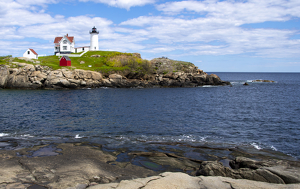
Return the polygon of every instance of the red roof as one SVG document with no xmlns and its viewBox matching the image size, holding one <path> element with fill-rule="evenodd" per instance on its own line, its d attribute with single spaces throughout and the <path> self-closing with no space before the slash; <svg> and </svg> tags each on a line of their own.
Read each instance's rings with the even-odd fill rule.
<svg viewBox="0 0 300 189">
<path fill-rule="evenodd" d="M 60 41 L 63 37 L 56 37 L 54 41 L 54 43 L 59 43 Z"/>
<path fill-rule="evenodd" d="M 31 51 L 36 55 L 38 55 L 34 50 L 29 48 L 30 52 Z"/>
<path fill-rule="evenodd" d="M 71 36 L 66 35 L 65 37 L 72 43 L 74 39 L 74 38 L 75 37 Z M 56 37 L 54 41 L 54 43 L 59 43 L 63 37 Z"/>
</svg>

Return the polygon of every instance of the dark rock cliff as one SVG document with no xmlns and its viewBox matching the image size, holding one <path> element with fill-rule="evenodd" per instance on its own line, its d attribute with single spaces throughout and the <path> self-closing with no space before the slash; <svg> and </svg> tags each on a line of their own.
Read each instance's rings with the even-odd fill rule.
<svg viewBox="0 0 300 189">
<path fill-rule="evenodd" d="M 67 69 L 63 69 L 53 70 L 47 66 L 35 65 L 23 63 L 15 63 L 14 67 L 10 67 L 9 65 L 0 65 L 0 88 L 41 89 L 82 88 L 109 87 L 125 88 L 148 87 L 194 87 L 206 85 L 227 85 L 231 83 L 222 81 L 217 75 L 213 74 L 209 75 L 196 67 L 191 63 L 184 63 L 164 58 L 158 58 L 151 61 L 151 65 L 154 69 L 153 73 L 149 74 L 140 73 L 138 72 L 126 71 L 118 73 L 103 74 L 98 72 L 77 69 L 73 70 Z"/>
</svg>

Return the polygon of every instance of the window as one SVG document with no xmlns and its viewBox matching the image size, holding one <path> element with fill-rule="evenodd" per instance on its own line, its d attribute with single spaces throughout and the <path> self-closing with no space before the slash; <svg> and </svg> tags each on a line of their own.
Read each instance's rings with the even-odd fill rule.
<svg viewBox="0 0 300 189">
<path fill-rule="evenodd" d="M 63 43 L 66 44 L 67 44 L 67 40 L 64 40 Z"/>
<path fill-rule="evenodd" d="M 28 54 L 30 54 L 30 51 L 28 51 Z"/>
<path fill-rule="evenodd" d="M 63 50 L 67 50 L 67 46 L 63 46 Z"/>
<path fill-rule="evenodd" d="M 82 49 L 84 52 L 84 47 Z"/>
</svg>

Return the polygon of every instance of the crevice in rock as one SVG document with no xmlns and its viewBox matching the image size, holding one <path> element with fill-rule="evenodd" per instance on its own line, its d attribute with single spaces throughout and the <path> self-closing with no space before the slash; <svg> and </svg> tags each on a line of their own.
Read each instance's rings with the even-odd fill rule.
<svg viewBox="0 0 300 189">
<path fill-rule="evenodd" d="M 275 179 L 278 179 L 280 183 L 280 181 L 284 182 L 281 184 L 286 184 L 284 180 L 279 176 L 275 174 L 270 171 L 266 170 L 263 170 L 274 177 L 278 177 Z M 256 171 L 256 175 L 257 174 L 265 179 L 267 182 L 272 183 L 274 182 L 270 182 L 269 178 L 268 178 L 264 175 L 262 174 L 258 171 Z M 280 184 L 279 182 L 278 184 Z"/>
<path fill-rule="evenodd" d="M 164 177 L 163 175 L 158 175 L 161 177 L 159 178 L 154 178 L 150 180 L 143 186 L 138 188 L 138 189 L 142 189 L 146 187 L 149 183 L 153 181 L 158 180 Z"/>
<path fill-rule="evenodd" d="M 223 183 L 226 183 L 230 185 L 231 189 L 237 189 L 234 187 L 233 186 L 230 182 L 226 181 L 223 181 Z"/>
<path fill-rule="evenodd" d="M 32 173 L 29 167 L 22 163 L 21 160 L 18 160 L 19 165 L 20 164 L 23 169 L 27 170 L 31 173 Z"/>
</svg>

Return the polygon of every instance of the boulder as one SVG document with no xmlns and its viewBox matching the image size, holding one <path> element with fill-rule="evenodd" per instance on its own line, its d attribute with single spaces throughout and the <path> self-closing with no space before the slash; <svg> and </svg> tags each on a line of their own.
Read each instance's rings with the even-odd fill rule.
<svg viewBox="0 0 300 189">
<path fill-rule="evenodd" d="M 74 71 L 73 71 L 66 69 L 62 69 L 63 76 L 66 78 L 70 79 L 74 79 L 75 76 Z"/>
<path fill-rule="evenodd" d="M 253 169 L 257 169 L 263 166 L 272 166 L 266 163 L 267 162 L 262 162 L 250 159 L 251 158 L 241 157 L 236 157 L 235 159 L 229 162 L 230 167 L 234 169 L 247 168 Z"/>
<path fill-rule="evenodd" d="M 5 66 L 0 66 L 0 88 L 2 88 L 6 87 L 7 79 L 9 74 L 10 74 L 9 70 L 9 66 L 3 65 Z"/>
<path fill-rule="evenodd" d="M 7 79 L 7 86 L 5 87 L 12 88 L 30 88 L 31 84 L 32 85 L 30 81 L 29 80 L 27 75 L 9 75 Z"/>
<path fill-rule="evenodd" d="M 55 71 L 50 71 L 50 72 L 47 77 L 47 79 L 49 82 L 53 79 L 61 78 L 64 77 L 62 71 L 60 70 L 53 70 Z"/>
<path fill-rule="evenodd" d="M 230 165 L 233 169 L 226 167 L 221 163 L 216 161 L 206 161 L 201 164 L 199 169 L 196 173 L 196 175 L 211 176 L 217 176 L 230 177 L 236 179 L 245 179 L 271 183 L 284 184 L 300 183 L 300 170 L 299 166 L 295 166 L 291 169 L 290 165 L 281 161 L 257 161 L 247 158 L 241 157 L 237 157 L 236 159 L 230 162 Z"/>
<path fill-rule="evenodd" d="M 102 74 L 98 72 L 91 71 L 90 74 L 91 72 L 91 77 L 93 80 L 100 81 L 102 80 Z"/>
<path fill-rule="evenodd" d="M 75 74 L 74 72 L 75 76 L 75 79 L 85 79 L 86 77 L 86 75 L 85 70 L 77 69 L 75 69 Z"/>
<path fill-rule="evenodd" d="M 108 76 L 110 77 L 108 78 L 113 79 L 122 79 L 122 76 L 118 74 L 112 74 Z"/>
<path fill-rule="evenodd" d="M 100 55 L 91 55 L 91 57 L 98 57 L 98 58 L 102 56 Z"/>
<path fill-rule="evenodd" d="M 121 82 L 122 80 L 122 76 L 118 74 L 112 74 L 110 75 L 109 76 L 110 82 L 116 87 L 120 87 Z"/>
</svg>

